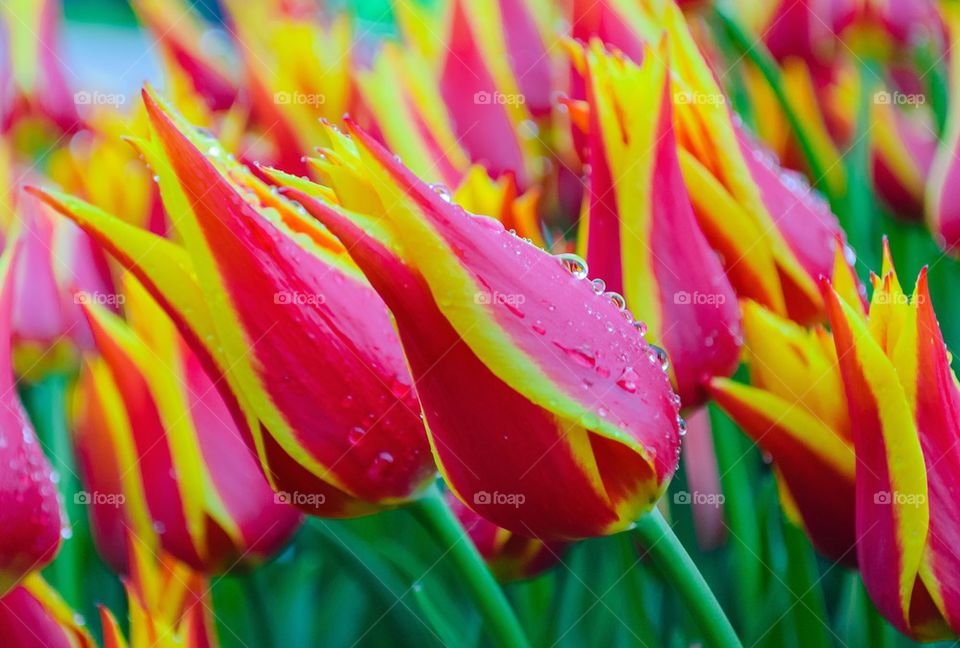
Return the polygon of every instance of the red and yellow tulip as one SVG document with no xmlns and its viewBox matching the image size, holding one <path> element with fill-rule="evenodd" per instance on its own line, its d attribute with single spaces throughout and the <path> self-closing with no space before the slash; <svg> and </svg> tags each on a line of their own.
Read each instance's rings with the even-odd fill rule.
<svg viewBox="0 0 960 648">
<path fill-rule="evenodd" d="M 203 576 L 165 554 L 153 554 L 148 547 L 134 535 L 129 542 L 131 571 L 124 580 L 129 612 L 129 642 L 124 636 L 120 626 L 110 609 L 101 606 L 100 615 L 104 638 L 104 648 L 214 648 L 219 645 L 217 637 L 209 583 Z"/>
<path fill-rule="evenodd" d="M 299 524 L 300 515 L 272 492 L 232 418 L 231 411 L 194 354 L 186 346 L 172 324 L 142 288 L 131 280 L 127 285 L 125 308 L 132 326 L 96 303 L 85 305 L 100 355 L 87 360 L 75 398 L 76 422 L 75 443 L 80 457 L 93 531 L 102 555 L 117 570 L 125 573 L 128 550 L 124 545 L 130 531 L 155 544 L 195 569 L 209 573 L 226 569 L 240 562 L 257 562 L 271 555 L 288 541 Z"/>
<path fill-rule="evenodd" d="M 55 557 L 61 541 L 62 512 L 57 492 L 55 476 L 35 434 L 31 423 L 18 398 L 13 378 L 10 343 L 10 322 L 14 287 L 12 279 L 11 265 L 16 262 L 17 246 L 8 242 L 8 248 L 0 260 L 0 338 L 4 341 L 0 346 L 0 397 L 4 401 L 0 410 L 0 463 L 4 468 L 0 473 L 0 542 L 0 595 L 5 593 L 29 573 L 43 567 Z"/>
<path fill-rule="evenodd" d="M 96 648 L 97 644 L 86 628 L 83 621 L 37 573 L 28 576 L 18 585 L 0 598 L 0 634 L 3 638 L 4 644 L 13 647 L 74 648 Z"/>
<path fill-rule="evenodd" d="M 944 133 L 934 159 L 926 187 L 926 218 L 928 226 L 938 244 L 954 256 L 960 255 L 960 208 L 955 200 L 951 199 L 951 191 L 960 179 L 960 110 L 951 110 L 948 115 Z M 950 73 L 949 88 L 951 105 L 956 105 L 960 98 L 960 48 L 954 47 L 950 49 Z M 960 10 L 951 3 L 944 3 L 943 10 L 949 33 L 952 38 L 957 38 L 960 33 Z"/>
<path fill-rule="evenodd" d="M 635 61 L 642 59 L 642 42 L 654 43 L 665 37 L 672 74 L 671 83 L 680 166 L 702 231 L 713 249 L 718 252 L 730 282 L 740 296 L 750 298 L 799 322 L 808 322 L 823 318 L 823 301 L 816 284 L 819 277 L 832 275 L 835 241 L 844 235 L 827 204 L 797 173 L 786 170 L 750 136 L 729 107 L 713 73 L 694 40 L 680 10 L 671 3 L 638 6 L 619 0 L 596 2 L 575 2 L 574 36 L 581 38 L 596 35 Z"/>
<path fill-rule="evenodd" d="M 659 497 L 676 468 L 680 444 L 679 401 L 670 386 L 663 359 L 643 338 L 619 295 L 599 294 L 586 278 L 586 265 L 576 257 L 555 258 L 506 231 L 497 219 L 471 215 L 413 175 L 365 132 L 350 122 L 351 138 L 331 130 L 335 145 L 317 162 L 328 188 L 286 176 L 287 191 L 337 235 L 391 309 L 422 401 L 427 428 L 438 464 L 452 490 L 469 507 L 498 526 L 519 534 L 546 539 L 572 539 L 615 532 L 631 526 Z"/>
<path fill-rule="evenodd" d="M 740 317 L 735 295 L 719 262 L 698 226 L 680 170 L 672 122 L 672 104 L 664 46 L 658 51 L 645 47 L 640 67 L 618 54 L 608 54 L 597 39 L 588 48 L 574 54 L 585 76 L 589 117 L 588 131 L 589 187 L 580 224 L 580 251 L 593 271 L 606 282 L 606 288 L 624 295 L 635 316 L 646 324 L 648 339 L 663 346 L 670 356 L 673 378 L 685 406 L 698 406 L 706 400 L 705 384 L 713 375 L 731 375 L 739 361 Z M 627 110 L 645 97 L 659 97 L 641 118 L 624 119 Z"/>
<path fill-rule="evenodd" d="M 960 568 L 956 551 L 960 517 L 954 485 L 960 465 L 960 392 L 930 299 L 925 269 L 921 271 L 911 298 L 902 290 L 887 250 L 881 276 L 873 278 L 874 291 L 867 316 L 832 288 L 825 291 L 841 374 L 850 411 L 851 430 L 856 454 L 856 524 L 858 563 L 866 588 L 881 614 L 904 634 L 924 640 L 950 637 L 960 630 Z"/>
<path fill-rule="evenodd" d="M 159 178 L 164 204 L 183 245 L 132 227 L 80 201 L 62 195 L 44 194 L 46 200 L 75 220 L 135 273 L 169 314 L 215 381 L 229 387 L 227 400 L 271 484 L 309 512 L 329 516 L 359 515 L 404 502 L 416 495 L 435 473 L 411 378 L 386 307 L 335 239 L 222 151 L 219 143 L 200 134 L 145 93 L 153 138 L 136 143 Z"/>
</svg>

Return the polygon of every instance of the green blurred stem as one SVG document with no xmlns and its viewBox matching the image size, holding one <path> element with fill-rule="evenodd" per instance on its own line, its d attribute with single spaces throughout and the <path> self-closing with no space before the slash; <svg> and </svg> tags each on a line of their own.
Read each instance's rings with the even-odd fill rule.
<svg viewBox="0 0 960 648">
<path fill-rule="evenodd" d="M 38 381 L 22 387 L 21 394 L 25 408 L 60 480 L 59 487 L 64 499 L 64 512 L 66 516 L 66 523 L 72 531 L 71 537 L 64 540 L 56 558 L 47 571 L 54 586 L 67 602 L 76 609 L 83 603 L 81 584 L 82 556 L 75 535 L 86 519 L 75 498 L 79 485 L 67 422 L 66 402 L 69 377 L 59 373 L 51 373 Z"/>
<path fill-rule="evenodd" d="M 272 620 L 268 617 L 270 608 L 267 599 L 264 595 L 263 586 L 258 575 L 255 571 L 241 575 L 239 579 L 246 600 L 252 631 L 258 646 L 265 648 L 272 648 L 274 644 L 271 628 Z"/>
<path fill-rule="evenodd" d="M 752 484 L 756 483 L 751 467 L 752 456 L 743 436 L 732 421 L 715 405 L 710 404 L 709 411 L 712 435 L 722 489 L 725 495 L 724 510 L 725 522 L 732 537 L 732 561 L 738 576 L 733 586 L 737 596 L 737 608 L 741 631 L 748 642 L 760 632 L 759 625 L 762 617 L 756 612 L 762 608 L 762 583 L 763 567 L 760 555 L 763 551 L 756 504 Z"/>
<path fill-rule="evenodd" d="M 876 208 L 872 185 L 870 151 L 870 112 L 878 73 L 873 63 L 860 60 L 859 64 L 861 80 L 857 107 L 856 126 L 852 145 L 845 157 L 848 168 L 848 208 L 840 213 L 842 224 L 848 235 L 851 244 L 863 262 L 862 268 L 877 268 L 879 241 L 873 234 L 877 218 Z"/>
<path fill-rule="evenodd" d="M 787 553 L 787 579 L 792 599 L 792 614 L 795 621 L 795 631 L 798 637 L 803 637 L 804 648 L 828 648 L 831 644 L 829 634 L 829 624 L 824 597 L 820 584 L 820 577 L 812 547 L 803 531 L 786 520 L 783 525 L 783 530 Z"/>
<path fill-rule="evenodd" d="M 707 643 L 718 648 L 729 648 L 743 646 L 709 586 L 659 510 L 655 508 L 637 522 L 636 531 L 640 542 L 656 566 L 685 602 L 688 612 L 694 617 Z"/>
<path fill-rule="evenodd" d="M 430 493 L 411 506 L 412 511 L 421 523 L 437 540 L 454 561 L 465 584 L 473 597 L 476 606 L 484 618 L 486 627 L 498 645 L 511 648 L 526 648 L 529 643 L 517 618 L 499 585 L 492 575 L 462 526 L 443 500 L 438 490 L 432 489 Z"/>
<path fill-rule="evenodd" d="M 826 170 L 818 156 L 806 128 L 786 94 L 780 68 L 764 44 L 747 33 L 734 18 L 725 11 L 715 6 L 715 13 L 729 36 L 731 41 L 740 54 L 756 65 L 773 92 L 799 144 L 810 169 L 814 185 L 826 187 Z"/>
</svg>

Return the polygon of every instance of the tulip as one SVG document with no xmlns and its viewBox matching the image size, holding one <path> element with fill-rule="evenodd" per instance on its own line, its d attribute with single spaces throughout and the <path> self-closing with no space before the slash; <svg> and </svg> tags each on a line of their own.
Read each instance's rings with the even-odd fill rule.
<svg viewBox="0 0 960 648">
<path fill-rule="evenodd" d="M 960 156 L 957 151 L 960 144 L 960 110 L 950 109 L 944 131 L 934 159 L 926 187 L 926 220 L 929 228 L 938 244 L 949 253 L 955 256 L 960 254 L 960 208 L 951 197 L 950 192 L 960 179 Z M 960 48 L 952 47 L 950 51 L 950 89 L 949 106 L 956 107 L 960 101 Z M 960 32 L 960 12 L 951 4 L 944 4 L 942 9 L 950 34 L 955 39 Z"/>
<path fill-rule="evenodd" d="M 719 262 L 699 228 L 680 171 L 672 125 L 671 102 L 663 51 L 644 50 L 642 68 L 619 55 L 607 54 L 597 39 L 582 54 L 581 64 L 588 84 L 590 185 L 580 225 L 581 250 L 594 273 L 606 283 L 606 288 L 625 296 L 635 315 L 647 324 L 648 339 L 664 346 L 671 358 L 674 381 L 685 406 L 698 406 L 707 399 L 703 386 L 713 375 L 730 375 L 738 364 L 740 325 L 735 295 Z M 651 109 L 635 112 L 636 117 L 624 119 L 640 97 L 650 97 Z"/>
<path fill-rule="evenodd" d="M 120 625 L 109 609 L 100 606 L 100 615 L 104 637 L 104 648 L 141 648 L 160 647 L 211 648 L 218 645 L 209 584 L 201 575 L 163 553 L 156 555 L 135 535 L 129 539 L 131 574 L 124 579 L 129 611 L 130 643 L 124 638 Z"/>
<path fill-rule="evenodd" d="M 908 220 L 922 220 L 924 213 L 924 194 L 938 146 L 938 140 L 930 116 L 917 108 L 912 115 L 889 103 L 891 94 L 884 90 L 875 95 L 875 99 L 883 99 L 888 103 L 874 102 L 874 118 L 872 122 L 872 164 L 873 184 L 878 195 L 895 214 Z"/>
<path fill-rule="evenodd" d="M 550 58 L 546 39 L 549 33 L 533 3 L 525 0 L 452 0 L 439 20 L 432 20 L 415 7 L 403 7 L 400 13 L 400 23 L 405 29 L 407 40 L 418 46 L 423 55 L 440 60 L 435 80 L 458 142 L 474 162 L 481 163 L 495 176 L 507 173 L 514 175 L 520 188 L 527 188 L 538 176 L 539 144 L 534 137 L 520 135 L 534 127 L 533 117 L 549 111 Z M 400 7 L 412 3 L 397 3 Z"/>
<path fill-rule="evenodd" d="M 416 393 L 387 309 L 335 239 L 222 152 L 219 143 L 202 135 L 144 93 L 153 139 L 137 143 L 158 176 L 164 203 L 185 245 L 181 246 L 130 226 L 78 200 L 63 195 L 33 190 L 63 213 L 76 221 L 137 276 L 169 314 L 223 393 L 272 486 L 308 512 L 331 517 L 358 516 L 403 503 L 416 496 L 432 478 L 435 470 L 423 428 Z"/>
<path fill-rule="evenodd" d="M 742 304 L 747 362 L 750 368 L 751 385 L 744 385 L 725 378 L 715 378 L 709 385 L 710 395 L 774 462 L 784 510 L 793 521 L 806 530 L 816 548 L 830 559 L 855 564 L 854 490 L 855 462 L 851 425 L 835 350 L 829 333 L 820 326 L 807 329 L 766 309 L 755 302 L 747 300 Z M 846 264 L 838 255 L 835 285 L 842 288 L 850 304 L 863 304 L 856 277 L 845 272 Z"/>
<path fill-rule="evenodd" d="M 84 626 L 83 622 L 42 578 L 39 574 L 31 574 L 13 589 L 0 598 L 0 633 L 5 645 L 21 648 L 34 646 L 46 648 L 96 648 L 96 643 Z"/>
<path fill-rule="evenodd" d="M 410 164 L 419 175 L 430 181 L 454 186 L 461 182 L 470 164 L 470 158 L 457 138 L 452 120 L 452 116 L 446 108 L 427 61 L 419 53 L 385 43 L 369 69 L 358 72 L 357 82 L 364 108 L 369 112 L 375 127 L 385 144 Z"/>
<path fill-rule="evenodd" d="M 40 119 L 40 130 L 48 123 L 66 134 L 77 130 L 81 123 L 61 61 L 59 31 L 62 18 L 59 3 L 54 0 L 12 0 L 0 6 L 0 131 L 5 133 L 29 119 Z"/>
<path fill-rule="evenodd" d="M 641 42 L 655 42 L 666 32 L 667 52 L 674 74 L 671 80 L 680 165 L 698 221 L 711 247 L 719 253 L 723 266 L 735 291 L 801 323 L 822 319 L 824 311 L 816 280 L 833 273 L 835 240 L 844 235 L 825 201 L 797 173 L 787 171 L 748 133 L 731 110 L 709 66 L 699 50 L 679 9 L 674 6 L 632 8 L 621 0 L 606 0 L 596 3 L 585 0 L 574 3 L 574 17 L 592 16 L 592 21 L 576 20 L 573 33 L 581 39 L 595 33 L 608 45 L 619 49 L 634 61 L 642 59 Z M 578 32 L 581 22 L 587 25 Z"/>
<path fill-rule="evenodd" d="M 23 224 L 22 247 L 13 270 L 13 280 L 16 286 L 13 316 L 14 364 L 17 374 L 28 379 L 37 380 L 54 372 L 71 370 L 77 363 L 77 349 L 89 349 L 92 345 L 92 337 L 80 307 L 84 299 L 97 299 L 116 311 L 117 297 L 110 271 L 100 248 L 75 225 L 56 216 L 50 208 L 32 196 L 23 196 L 16 208 Z"/>
<path fill-rule="evenodd" d="M 596 294 L 582 262 L 568 257 L 569 271 L 560 261 L 508 233 L 497 220 L 470 216 L 413 176 L 366 133 L 350 121 L 352 140 L 341 136 L 340 146 L 326 156 L 338 205 L 296 188 L 305 184 L 294 182 L 290 193 L 338 237 L 392 310 L 422 400 L 427 427 L 441 472 L 456 495 L 480 515 L 513 532 L 548 539 L 573 539 L 612 533 L 628 528 L 660 496 L 676 466 L 680 440 L 677 402 L 657 352 L 646 343 L 623 308 L 622 297 Z M 523 503 L 512 507 L 482 493 L 498 495 Z"/>
<path fill-rule="evenodd" d="M 134 319 L 132 327 L 96 303 L 85 305 L 101 357 L 88 360 L 75 401 L 77 425 L 75 442 L 80 456 L 92 526 L 102 555 L 117 571 L 126 572 L 126 528 L 132 528 L 144 539 L 156 534 L 163 549 L 200 572 L 217 572 L 231 567 L 241 560 L 250 563 L 265 559 L 284 545 L 298 527 L 300 516 L 283 495 L 275 497 L 243 439 L 226 404 L 194 354 L 190 352 L 167 317 L 142 288 L 129 281 L 126 310 Z"/>
<path fill-rule="evenodd" d="M 879 612 L 904 634 L 923 641 L 949 637 L 960 631 L 960 559 L 955 551 L 960 531 L 955 484 L 960 465 L 960 392 L 930 299 L 926 269 L 921 270 L 911 298 L 902 290 L 887 249 L 881 277 L 874 277 L 874 291 L 867 316 L 827 285 L 825 295 L 848 406 L 856 455 L 855 514 L 858 562 L 864 584 Z"/>
<path fill-rule="evenodd" d="M 449 488 L 468 507 L 498 527 L 546 542 L 613 533 L 636 526 L 642 541 L 681 592 L 710 641 L 723 645 L 739 645 L 735 634 L 698 572 L 662 517 L 651 509 L 678 465 L 682 421 L 678 413 L 678 399 L 670 385 L 663 356 L 646 343 L 619 295 L 598 295 L 582 260 L 569 254 L 557 258 L 507 232 L 494 218 L 470 215 L 416 177 L 362 129 L 348 119 L 351 138 L 331 130 L 333 145 L 316 164 L 330 185 L 319 186 L 293 176 L 271 175 L 286 184 L 285 190 L 338 237 L 391 309 L 420 395 L 433 451 Z"/>
<path fill-rule="evenodd" d="M 177 71 L 188 79 L 192 88 L 200 94 L 211 110 L 228 110 L 236 100 L 239 90 L 226 61 L 209 55 L 201 46 L 205 28 L 194 13 L 191 5 L 181 0 L 134 0 L 131 4 L 141 24 L 157 41 L 159 51 L 168 74 L 175 78 Z"/>
<path fill-rule="evenodd" d="M 496 578 L 503 583 L 532 578 L 549 569 L 559 562 L 567 544 L 560 542 L 546 542 L 516 534 L 495 525 L 479 515 L 460 501 L 448 491 L 445 500 L 460 522 L 469 534 L 470 538 Z"/>
<path fill-rule="evenodd" d="M 0 365 L 3 369 L 0 378 L 0 392 L 4 401 L 0 411 L 0 463 L 3 467 L 0 477 L 0 541 L 0 595 L 5 594 L 27 574 L 42 568 L 55 557 L 61 541 L 61 509 L 57 494 L 56 479 L 35 435 L 33 428 L 18 398 L 13 379 L 9 342 L 13 286 L 10 266 L 16 262 L 17 244 L 10 243 L 0 262 L 0 339 L 6 340 L 0 347 Z"/>
</svg>

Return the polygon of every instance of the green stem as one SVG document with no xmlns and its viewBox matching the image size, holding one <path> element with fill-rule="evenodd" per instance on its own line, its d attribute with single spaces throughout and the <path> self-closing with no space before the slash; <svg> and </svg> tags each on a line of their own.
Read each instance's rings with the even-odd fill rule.
<svg viewBox="0 0 960 648">
<path fill-rule="evenodd" d="M 69 379 L 66 375 L 53 373 L 22 388 L 22 400 L 37 433 L 60 479 L 59 486 L 64 499 L 64 510 L 72 535 L 64 540 L 56 558 L 49 568 L 49 573 L 55 587 L 67 602 L 76 609 L 84 602 L 81 587 L 81 573 L 82 563 L 79 543 L 86 520 L 75 498 L 79 485 L 67 423 L 66 402 Z"/>
<path fill-rule="evenodd" d="M 719 8 L 715 8 L 715 13 L 736 48 L 757 67 L 770 87 L 795 135 L 810 169 L 815 187 L 826 181 L 826 170 L 818 156 L 806 128 L 786 94 L 779 67 L 764 44 L 746 33 L 735 19 Z"/>
<path fill-rule="evenodd" d="M 718 648 L 732 648 L 742 646 L 729 621 L 702 575 L 658 509 L 654 509 L 638 521 L 636 527 L 640 542 L 649 554 L 655 564 L 685 602 L 689 612 L 697 622 L 707 643 Z"/>
<path fill-rule="evenodd" d="M 439 542 L 454 560 L 465 583 L 472 595 L 478 609 L 485 619 L 486 625 L 498 645 L 513 648 L 529 647 L 529 643 L 522 628 L 498 583 L 492 575 L 462 526 L 444 502 L 436 489 L 413 505 L 411 509 L 421 523 Z"/>
<path fill-rule="evenodd" d="M 256 639 L 256 645 L 266 648 L 272 648 L 274 644 L 271 628 L 272 620 L 268 617 L 270 608 L 264 594 L 262 585 L 256 572 L 250 572 L 240 576 L 239 580 L 245 597 L 252 631 Z"/>
</svg>

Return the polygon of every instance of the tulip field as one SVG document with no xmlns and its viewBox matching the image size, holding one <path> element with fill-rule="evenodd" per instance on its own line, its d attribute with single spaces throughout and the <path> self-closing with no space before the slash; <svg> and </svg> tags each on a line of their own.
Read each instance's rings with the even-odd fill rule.
<svg viewBox="0 0 960 648">
<path fill-rule="evenodd" d="M 887 648 L 960 645 L 960 387 L 951 350 L 960 344 L 960 0 L 0 0 L 0 648 L 281 648 L 306 646 Z"/>
</svg>

